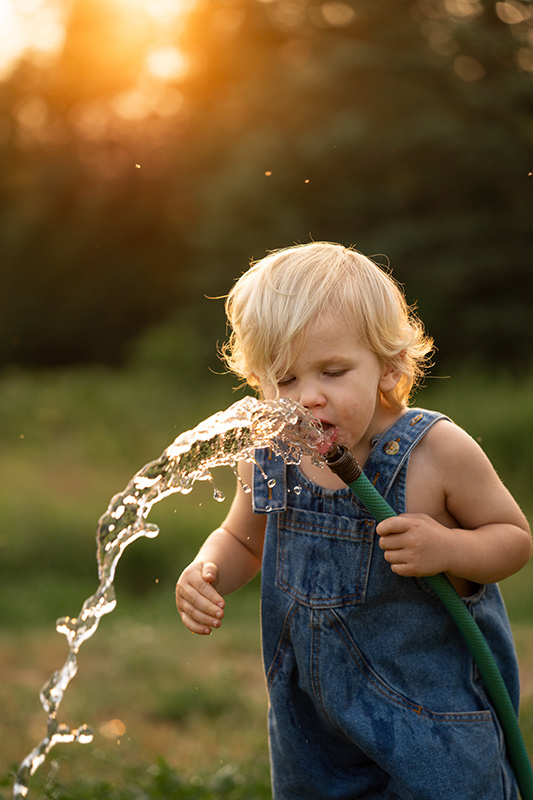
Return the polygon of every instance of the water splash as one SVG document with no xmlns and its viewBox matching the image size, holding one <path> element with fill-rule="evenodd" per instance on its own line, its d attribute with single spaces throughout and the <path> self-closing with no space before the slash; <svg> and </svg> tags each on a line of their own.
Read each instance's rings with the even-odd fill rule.
<svg viewBox="0 0 533 800">
<path fill-rule="evenodd" d="M 99 584 L 97 592 L 85 601 L 78 616 L 60 618 L 55 629 L 66 636 L 69 648 L 68 656 L 62 668 L 54 673 L 41 691 L 40 699 L 48 718 L 46 735 L 20 765 L 13 791 L 13 800 L 27 797 L 31 777 L 42 764 L 55 744 L 75 742 L 88 743 L 94 738 L 90 727 L 85 724 L 74 730 L 58 722 L 57 713 L 67 687 L 76 674 L 78 667 L 77 655 L 82 644 L 94 634 L 102 616 L 111 612 L 116 604 L 113 581 L 118 562 L 125 548 L 140 536 L 155 537 L 159 532 L 156 525 L 147 524 L 145 520 L 153 504 L 176 492 L 189 493 L 197 479 L 213 482 L 211 471 L 212 467 L 228 465 L 235 469 L 239 460 L 254 461 L 254 449 L 269 446 L 288 463 L 299 463 L 303 455 L 310 455 L 320 463 L 318 451 L 324 444 L 325 436 L 318 422 L 300 405 L 290 400 L 262 401 L 247 396 L 225 410 L 206 419 L 195 428 L 180 435 L 163 453 L 159 459 L 146 465 L 132 479 L 123 492 L 113 497 L 106 512 L 99 520 L 96 537 Z M 214 487 L 214 499 L 223 499 L 221 493 Z"/>
</svg>

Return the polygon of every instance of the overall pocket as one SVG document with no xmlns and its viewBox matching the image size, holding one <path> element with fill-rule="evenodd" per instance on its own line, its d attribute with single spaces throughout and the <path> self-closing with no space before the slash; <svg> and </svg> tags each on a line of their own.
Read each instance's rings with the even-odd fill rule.
<svg viewBox="0 0 533 800">
<path fill-rule="evenodd" d="M 304 605 L 319 608 L 350 605 L 364 602 L 374 539 L 375 522 L 372 518 L 355 520 L 345 517 L 299 509 L 290 508 L 279 515 L 277 549 L 276 586 Z"/>
</svg>

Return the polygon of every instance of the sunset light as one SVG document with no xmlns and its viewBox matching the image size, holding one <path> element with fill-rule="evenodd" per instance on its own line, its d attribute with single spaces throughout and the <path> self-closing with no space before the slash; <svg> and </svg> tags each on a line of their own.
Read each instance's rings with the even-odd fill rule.
<svg viewBox="0 0 533 800">
<path fill-rule="evenodd" d="M 191 0 L 110 0 L 110 2 L 123 9 L 125 13 L 136 13 L 147 14 L 159 23 L 164 24 L 171 23 L 187 9 L 192 4 Z"/>
<path fill-rule="evenodd" d="M 61 3 L 50 0 L 0 0 L 0 79 L 6 77 L 20 56 L 27 51 L 31 51 L 33 56 L 38 59 L 46 58 L 57 51 L 63 40 L 63 17 L 64 11 Z"/>
<path fill-rule="evenodd" d="M 193 5 L 193 0 L 100 0 L 85 0 L 76 6 L 76 13 L 81 13 L 91 26 L 91 20 L 99 20 L 102 16 L 113 17 L 120 25 L 122 33 L 121 47 L 146 52 L 146 68 L 151 75 L 162 81 L 171 80 L 183 73 L 185 66 L 183 57 L 176 46 L 176 37 L 179 31 L 180 22 Z M 22 57 L 30 57 L 32 61 L 42 64 L 53 60 L 63 47 L 66 25 L 74 7 L 65 0 L 0 0 L 0 80 L 5 79 Z"/>
</svg>

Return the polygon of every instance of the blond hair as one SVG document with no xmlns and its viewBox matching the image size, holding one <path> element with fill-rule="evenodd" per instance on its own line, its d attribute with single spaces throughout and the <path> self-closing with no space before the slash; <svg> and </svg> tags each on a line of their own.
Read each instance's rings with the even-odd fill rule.
<svg viewBox="0 0 533 800">
<path fill-rule="evenodd" d="M 296 246 L 276 251 L 254 264 L 237 280 L 226 299 L 226 312 L 231 331 L 229 341 L 222 347 L 222 356 L 230 369 L 255 389 L 270 385 L 275 386 L 288 370 L 303 344 L 307 325 L 324 311 L 345 317 L 346 323 L 363 344 L 370 348 L 381 361 L 399 372 L 401 376 L 394 390 L 385 394 L 385 399 L 392 408 L 404 408 L 413 389 L 423 374 L 433 346 L 414 310 L 408 306 L 401 288 L 388 272 L 354 249 L 335 244 L 323 242 Z"/>
</svg>

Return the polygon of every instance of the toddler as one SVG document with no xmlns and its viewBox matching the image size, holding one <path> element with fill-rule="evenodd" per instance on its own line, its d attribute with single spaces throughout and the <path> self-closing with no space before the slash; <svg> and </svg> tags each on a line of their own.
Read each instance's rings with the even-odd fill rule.
<svg viewBox="0 0 533 800">
<path fill-rule="evenodd" d="M 253 485 L 252 497 L 238 483 L 234 501 L 222 526 L 213 532 L 178 581 L 175 600 L 186 628 L 204 636 L 222 625 L 225 595 L 238 589 L 262 569 L 261 607 L 263 658 L 269 696 L 269 730 L 274 800 L 516 800 L 518 795 L 498 724 L 471 656 L 448 613 L 422 578 L 444 572 L 461 594 L 488 641 L 515 704 L 518 708 L 518 672 L 511 632 L 497 582 L 519 570 L 531 556 L 531 537 L 526 519 L 477 443 L 443 414 L 408 406 L 409 395 L 425 369 L 433 345 L 393 277 L 354 249 L 328 243 L 312 243 L 274 252 L 251 267 L 236 283 L 227 298 L 227 313 L 232 332 L 224 354 L 230 368 L 266 398 L 291 398 L 312 412 L 333 439 L 350 450 L 377 488 L 399 514 L 378 524 L 336 474 L 305 457 L 299 466 L 285 464 L 268 449 L 256 451 L 257 467 L 246 461 L 239 466 L 243 484 Z"/>
</svg>

